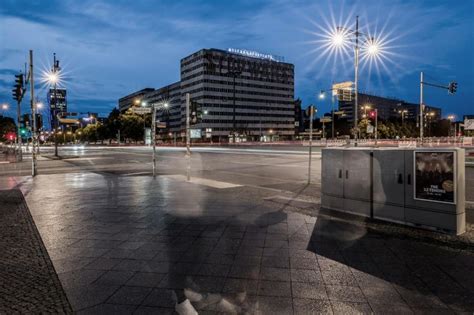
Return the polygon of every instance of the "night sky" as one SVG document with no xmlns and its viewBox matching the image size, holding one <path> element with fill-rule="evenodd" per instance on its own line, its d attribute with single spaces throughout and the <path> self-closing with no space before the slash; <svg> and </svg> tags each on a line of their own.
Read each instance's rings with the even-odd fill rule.
<svg viewBox="0 0 474 315">
<path fill-rule="evenodd" d="M 179 80 L 179 60 L 202 48 L 240 48 L 284 56 L 286 61 L 295 64 L 296 97 L 301 97 L 304 107 L 313 102 L 325 112 L 331 108 L 327 100 L 323 102 L 314 97 L 319 90 L 329 88 L 333 82 L 353 80 L 353 52 L 333 53 L 326 50 L 325 35 L 338 25 L 353 27 L 356 15 L 360 16 L 361 30 L 384 41 L 381 60 L 371 63 L 363 61 L 360 76 L 360 90 L 419 103 L 419 71 L 425 71 L 427 81 L 446 85 L 451 81 L 458 81 L 458 93 L 450 96 L 446 90 L 426 88 L 425 104 L 442 107 L 444 116 L 455 112 L 460 119 L 463 114 L 474 114 L 473 98 L 474 84 L 473 46 L 474 38 L 474 1 L 417 0 L 311 1 L 191 1 L 57 0 L 1 0 L 0 11 L 0 103 L 10 103 L 10 115 L 14 114 L 11 92 L 15 72 L 23 69 L 30 49 L 34 50 L 38 88 L 36 92 L 40 100 L 46 102 L 47 85 L 39 80 L 42 72 L 50 68 L 54 51 L 63 69 L 62 85 L 68 89 L 69 111 L 108 113 L 122 96 L 145 87 L 157 88 Z"/>
</svg>

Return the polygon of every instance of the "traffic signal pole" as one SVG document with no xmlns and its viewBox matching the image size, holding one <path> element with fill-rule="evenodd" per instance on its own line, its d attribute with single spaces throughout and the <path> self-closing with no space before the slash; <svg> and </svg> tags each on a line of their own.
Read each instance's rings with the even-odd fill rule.
<svg viewBox="0 0 474 315">
<path fill-rule="evenodd" d="M 190 181 L 191 163 L 190 163 L 191 158 L 190 143 L 190 94 L 186 92 L 186 150 L 187 170 L 187 181 Z"/>
<path fill-rule="evenodd" d="M 18 153 L 17 151 L 18 156 L 17 158 L 19 162 L 20 161 L 22 160 L 22 147 L 21 128 L 21 101 L 17 101 L 17 137 Z"/>
<path fill-rule="evenodd" d="M 37 159 L 36 154 L 37 136 L 36 113 L 36 107 L 34 95 L 34 86 L 33 63 L 33 52 L 31 49 L 29 52 L 30 63 L 30 67 L 29 78 L 31 98 L 30 103 L 31 101 L 32 123 L 32 175 L 33 177 L 37 175 Z"/>
<path fill-rule="evenodd" d="M 422 71 L 420 74 L 420 114 L 419 118 L 420 124 L 420 133 L 421 145 L 423 145 L 424 125 L 424 111 L 425 107 L 423 98 L 424 96 L 424 87 L 425 85 L 429 86 L 448 90 L 449 94 L 453 94 L 456 93 L 457 89 L 457 82 L 453 81 L 448 84 L 447 86 L 443 85 L 426 82 L 424 80 L 424 74 Z"/>
<path fill-rule="evenodd" d="M 156 177 L 156 104 L 152 104 L 152 128 L 151 133 L 152 131 L 153 152 L 152 158 L 153 168 L 153 177 Z"/>
<path fill-rule="evenodd" d="M 309 153 L 308 172 L 308 184 L 310 184 L 311 180 L 311 171 L 312 153 L 312 144 L 313 126 L 314 108 L 314 106 L 310 105 L 310 125 L 309 144 Z"/>
<path fill-rule="evenodd" d="M 420 114 L 419 118 L 420 128 L 420 135 L 421 145 L 423 145 L 423 130 L 424 126 L 423 115 L 424 111 L 423 96 L 423 72 L 421 72 L 420 75 L 420 110 L 419 108 Z"/>
</svg>

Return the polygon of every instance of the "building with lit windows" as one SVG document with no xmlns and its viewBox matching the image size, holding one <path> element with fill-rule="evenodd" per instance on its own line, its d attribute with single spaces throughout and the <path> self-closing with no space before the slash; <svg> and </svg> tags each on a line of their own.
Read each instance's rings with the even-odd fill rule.
<svg viewBox="0 0 474 315">
<path fill-rule="evenodd" d="M 218 49 L 202 49 L 182 59 L 180 63 L 180 81 L 158 89 L 149 91 L 141 90 L 120 99 L 119 104 L 120 111 L 133 105 L 133 100 L 139 98 L 151 104 L 164 100 L 168 101 L 169 107 L 167 111 L 159 111 L 157 115 L 158 122 L 166 122 L 166 131 L 170 134 L 176 134 L 180 137 L 184 136 L 186 117 L 186 94 L 189 93 L 192 101 L 198 104 L 203 112 L 202 121 L 191 128 L 202 130 L 203 138 L 207 137 L 217 141 L 228 141 L 235 133 L 237 141 L 246 141 L 271 138 L 276 139 L 291 139 L 295 133 L 294 69 L 294 64 L 284 62 L 282 57 L 239 49 L 222 50 Z"/>
</svg>

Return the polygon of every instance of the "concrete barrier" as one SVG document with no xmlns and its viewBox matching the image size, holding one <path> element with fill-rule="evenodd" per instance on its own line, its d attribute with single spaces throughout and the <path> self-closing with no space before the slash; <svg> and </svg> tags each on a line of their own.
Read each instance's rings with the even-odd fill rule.
<svg viewBox="0 0 474 315">
<path fill-rule="evenodd" d="M 349 148 L 326 148 L 322 150 L 322 208 L 353 213 L 357 215 L 421 227 L 458 235 L 465 232 L 465 153 L 463 148 L 366 148 L 353 147 Z"/>
</svg>

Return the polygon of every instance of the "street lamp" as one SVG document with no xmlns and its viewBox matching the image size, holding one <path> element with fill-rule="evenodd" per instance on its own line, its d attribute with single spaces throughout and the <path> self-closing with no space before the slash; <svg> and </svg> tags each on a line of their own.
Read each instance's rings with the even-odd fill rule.
<svg viewBox="0 0 474 315">
<path fill-rule="evenodd" d="M 153 168 L 153 177 L 157 176 L 156 175 L 156 118 L 157 110 L 161 109 L 162 110 L 166 109 L 169 107 L 169 103 L 165 101 L 160 101 L 162 102 L 155 103 L 151 103 L 150 106 L 152 106 L 152 138 L 153 152 L 152 156 Z M 141 102 L 143 107 L 143 103 L 147 104 L 145 103 L 147 102 Z"/>
<path fill-rule="evenodd" d="M 384 48 L 381 42 L 370 36 L 359 31 L 359 18 L 357 15 L 356 20 L 355 31 L 339 25 L 333 33 L 331 39 L 331 45 L 335 48 L 344 48 L 350 43 L 354 43 L 354 91 L 354 125 L 355 131 L 354 135 L 355 139 L 355 144 L 357 147 L 357 140 L 359 131 L 358 124 L 358 113 L 359 109 L 358 102 L 358 88 L 359 66 L 359 59 L 360 49 L 362 48 L 363 57 L 372 58 L 378 58 Z M 364 46 L 361 47 L 359 42 L 362 37 Z"/>
<path fill-rule="evenodd" d="M 2 110 L 8 110 L 9 107 L 8 104 L 4 103 L 6 104 L 2 104 L 2 108 L 1 106 Z"/>
<path fill-rule="evenodd" d="M 56 55 L 57 54 L 53 53 L 53 64 L 52 69 L 48 71 L 43 73 L 42 81 L 47 83 L 51 86 L 53 86 L 54 100 L 54 107 L 51 102 L 51 124 L 52 124 L 51 128 L 55 131 L 54 135 L 55 147 L 55 156 L 58 157 L 58 143 L 56 135 L 56 131 L 58 123 L 57 118 L 58 106 L 58 102 L 57 87 L 61 82 L 62 76 L 61 69 L 59 66 L 59 60 L 56 59 Z"/>
<path fill-rule="evenodd" d="M 399 110 L 398 112 L 401 116 L 402 122 L 402 126 L 404 125 L 404 121 L 405 115 L 406 113 L 407 115 L 408 111 L 407 109 L 402 109 L 404 110 Z"/>
<path fill-rule="evenodd" d="M 449 136 L 451 136 L 452 124 L 455 119 L 455 115 L 448 115 L 447 117 L 450 122 L 449 131 L 448 137 Z M 454 133 L 456 136 L 456 131 L 455 129 L 457 128 L 454 128 Z"/>
</svg>

